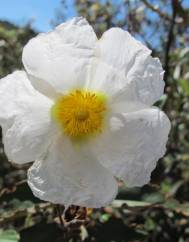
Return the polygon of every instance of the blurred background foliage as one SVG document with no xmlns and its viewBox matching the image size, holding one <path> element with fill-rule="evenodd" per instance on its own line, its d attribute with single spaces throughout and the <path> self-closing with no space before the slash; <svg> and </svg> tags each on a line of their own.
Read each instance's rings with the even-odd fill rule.
<svg viewBox="0 0 189 242">
<path fill-rule="evenodd" d="M 189 242 L 189 8 L 188 1 L 176 0 L 137 0 L 111 1 L 75 0 L 74 4 L 77 14 L 86 17 L 93 26 L 99 38 L 105 30 L 113 26 L 118 26 L 130 31 L 133 35 L 152 49 L 152 55 L 159 56 L 164 66 L 165 72 L 165 95 L 156 104 L 166 112 L 172 123 L 172 127 L 166 155 L 159 163 L 152 175 L 150 184 L 140 188 L 129 189 L 120 182 L 120 193 L 111 206 L 98 210 L 88 211 L 86 221 L 81 220 L 86 217 L 86 211 L 73 207 L 67 213 L 67 223 L 63 230 L 57 217 L 57 209 L 50 204 L 34 198 L 26 182 L 26 173 L 28 166 L 15 166 L 8 162 L 3 150 L 3 144 L 0 145 L 0 242 L 57 242 L 63 241 L 72 242 L 76 241 L 95 242 L 125 242 L 129 241 L 160 242 Z M 29 39 L 37 34 L 29 24 L 21 28 L 8 22 L 0 21 L 0 78 L 17 69 L 22 67 L 21 58 L 22 48 Z M 67 19 L 67 7 L 68 1 L 64 0 L 52 23 L 57 24 Z M 76 224 L 72 220 L 76 216 L 81 219 Z"/>
</svg>

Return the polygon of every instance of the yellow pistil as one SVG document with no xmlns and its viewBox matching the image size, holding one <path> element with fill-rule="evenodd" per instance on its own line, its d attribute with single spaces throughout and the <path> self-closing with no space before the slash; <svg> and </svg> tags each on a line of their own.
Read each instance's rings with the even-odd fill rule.
<svg viewBox="0 0 189 242">
<path fill-rule="evenodd" d="M 61 96 L 55 103 L 52 108 L 52 115 L 55 120 L 61 125 L 65 134 L 72 138 L 85 137 L 92 134 L 101 132 L 103 125 L 104 118 L 106 109 L 106 101 L 105 97 L 97 93 L 91 92 L 89 91 L 77 90 L 71 92 L 67 95 Z"/>
</svg>

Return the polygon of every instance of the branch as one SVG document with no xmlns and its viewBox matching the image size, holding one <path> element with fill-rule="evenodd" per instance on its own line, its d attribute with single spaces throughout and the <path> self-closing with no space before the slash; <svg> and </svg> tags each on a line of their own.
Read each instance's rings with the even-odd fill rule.
<svg viewBox="0 0 189 242">
<path fill-rule="evenodd" d="M 178 5 L 177 1 L 179 0 L 172 0 L 172 16 L 169 30 L 167 38 L 167 42 L 165 48 L 164 66 L 165 72 L 164 78 L 165 82 L 166 82 L 169 75 L 169 70 L 170 54 L 169 56 L 171 48 L 171 47 L 174 40 L 174 33 L 175 21 L 177 14 L 177 3 Z"/>
<path fill-rule="evenodd" d="M 150 3 L 146 0 L 142 0 L 142 1 L 146 7 L 147 7 L 152 10 L 152 11 L 157 13 L 160 17 L 166 20 L 171 21 L 171 18 L 166 14 L 160 11 L 161 10 L 157 7 L 156 7 Z"/>
</svg>

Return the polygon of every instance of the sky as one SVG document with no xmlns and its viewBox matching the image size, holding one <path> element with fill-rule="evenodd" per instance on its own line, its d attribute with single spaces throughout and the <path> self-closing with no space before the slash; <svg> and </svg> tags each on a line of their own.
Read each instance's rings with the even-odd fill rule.
<svg viewBox="0 0 189 242">
<path fill-rule="evenodd" d="M 50 22 L 55 19 L 55 15 L 57 10 L 60 9 L 61 3 L 60 5 L 61 0 L 0 0 L 0 19 L 3 20 L 7 20 L 12 22 L 21 26 L 25 24 L 30 20 L 32 20 L 32 25 L 36 30 L 41 31 L 47 31 L 53 28 Z M 72 0 L 69 1 L 69 5 L 66 14 L 67 17 L 73 17 L 75 14 L 74 9 L 72 5 Z"/>
<path fill-rule="evenodd" d="M 0 0 L 0 19 L 3 20 L 7 20 L 19 25 L 23 26 L 24 24 L 28 23 L 28 21 L 32 20 L 32 26 L 38 31 L 46 32 L 52 29 L 52 25 L 51 20 L 55 20 L 56 12 L 61 6 L 60 2 L 62 1 L 60 0 Z M 73 0 L 66 0 L 69 4 L 67 9 L 65 13 L 66 14 L 66 18 L 70 18 L 76 15 L 73 5 Z M 189 0 L 183 0 L 184 6 L 189 6 Z M 118 2 L 118 0 L 111 0 L 114 2 Z"/>
</svg>

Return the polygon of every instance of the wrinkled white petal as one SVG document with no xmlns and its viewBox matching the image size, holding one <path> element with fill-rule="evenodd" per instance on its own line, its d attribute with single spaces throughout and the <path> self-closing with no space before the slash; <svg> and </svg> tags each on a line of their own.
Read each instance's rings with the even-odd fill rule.
<svg viewBox="0 0 189 242">
<path fill-rule="evenodd" d="M 125 101 L 129 100 L 141 102 L 147 104 L 152 104 L 160 98 L 163 94 L 164 87 L 163 76 L 163 70 L 160 61 L 156 58 L 150 57 L 151 51 L 141 43 L 132 37 L 128 32 L 118 28 L 112 28 L 104 33 L 102 37 L 99 42 L 98 58 L 103 61 L 117 70 L 119 76 L 125 76 L 120 85 L 120 79 L 118 83 L 120 87 L 120 92 L 117 93 L 117 98 Z"/>
<path fill-rule="evenodd" d="M 135 102 L 131 101 L 126 101 L 128 102 L 120 101 L 115 101 L 114 98 L 110 104 L 109 104 L 111 107 L 111 112 L 113 112 L 115 114 L 122 113 L 126 113 L 138 111 L 142 109 L 148 108 L 148 106 L 142 103 L 134 101 Z"/>
<path fill-rule="evenodd" d="M 53 100 L 57 100 L 55 99 L 61 94 L 57 92 L 54 88 L 54 87 L 49 84 L 50 83 L 45 82 L 42 80 L 38 78 L 31 75 L 27 74 L 28 78 L 35 89 L 39 91 L 39 92 Z"/>
<path fill-rule="evenodd" d="M 146 57 L 142 55 L 140 57 L 136 58 L 136 60 L 133 66 L 129 72 L 128 71 L 127 79 L 129 80 L 130 84 L 130 88 L 135 90 L 136 92 L 136 99 L 140 100 L 143 103 L 149 104 L 153 104 L 155 102 L 160 99 L 160 98 L 163 94 L 164 90 L 164 84 L 165 86 L 163 79 L 164 72 L 162 68 L 162 66 L 158 58 L 153 58 L 150 56 Z"/>
<path fill-rule="evenodd" d="M 139 101 L 133 94 L 131 89 L 129 89 L 129 84 L 126 84 L 126 81 L 125 77 L 119 73 L 118 72 L 117 70 L 106 63 L 96 58 L 94 58 L 90 72 L 90 80 L 85 86 L 86 89 L 95 91 L 103 94 L 107 97 L 108 103 L 109 108 L 114 112 L 118 113 L 123 112 L 129 112 L 143 109 L 148 106 L 147 105 Z M 128 86 L 128 93 L 129 94 L 125 95 L 127 90 L 126 89 L 126 85 Z M 122 93 L 123 88 L 124 89 L 124 93 Z"/>
<path fill-rule="evenodd" d="M 21 163 L 29 162 L 39 158 L 46 149 L 49 143 L 50 132 L 51 128 L 51 122 L 49 112 L 52 102 L 47 98 L 39 93 L 34 89 L 29 81 L 25 72 L 21 71 L 17 71 L 12 74 L 0 80 L 0 124 L 3 130 L 3 140 L 5 151 L 9 159 L 14 162 Z"/>
<path fill-rule="evenodd" d="M 111 98 L 114 96 L 121 90 L 125 87 L 126 80 L 124 76 L 120 74 L 117 70 L 106 63 L 97 58 L 94 58 L 92 62 L 89 77 L 89 81 L 85 83 L 85 88 L 91 90 L 103 93 L 109 97 L 107 98 Z"/>
<path fill-rule="evenodd" d="M 85 19 L 81 18 L 73 18 L 73 19 L 58 26 L 52 31 L 48 33 L 39 34 L 38 36 L 30 40 L 24 48 L 23 53 L 23 62 L 26 69 L 28 73 L 38 79 L 42 80 L 49 85 L 55 88 L 56 92 L 61 92 L 68 91 L 72 88 L 81 88 L 85 82 L 87 78 L 91 60 L 94 55 L 94 50 L 97 39 L 95 34 L 92 28 Z M 40 91 L 40 82 L 34 86 L 39 86 Z"/>
<path fill-rule="evenodd" d="M 64 139 L 58 139 L 49 150 L 44 160 L 35 162 L 28 172 L 28 183 L 32 190 L 35 196 L 39 197 L 40 199 L 50 201 L 54 203 L 63 204 L 67 206 L 71 204 L 76 205 L 90 207 L 101 207 L 111 202 L 115 197 L 117 193 L 117 184 L 115 180 L 108 170 L 102 166 L 97 162 L 95 157 L 91 154 L 86 146 L 74 146 L 64 136 Z"/>
<path fill-rule="evenodd" d="M 104 33 L 99 41 L 100 50 L 99 55 L 103 61 L 104 61 L 112 66 L 117 69 L 125 75 L 127 75 L 128 72 L 132 67 L 135 61 L 135 59 L 137 55 L 146 54 L 150 56 L 151 52 L 148 48 L 131 36 L 128 32 L 123 30 L 119 28 L 111 28 Z"/>
<path fill-rule="evenodd" d="M 97 142 L 91 144 L 94 154 L 98 159 L 101 164 L 110 169 L 114 175 L 124 180 L 128 186 L 141 186 L 149 182 L 151 171 L 155 168 L 157 160 L 164 155 L 166 148 L 166 144 L 170 127 L 170 123 L 167 117 L 163 112 L 156 108 L 150 108 L 134 112 L 118 114 L 113 114 L 110 119 L 109 130 L 97 140 Z"/>
</svg>

